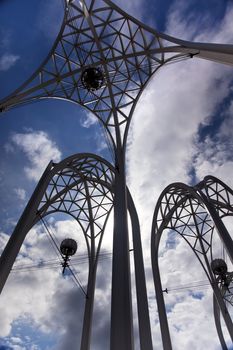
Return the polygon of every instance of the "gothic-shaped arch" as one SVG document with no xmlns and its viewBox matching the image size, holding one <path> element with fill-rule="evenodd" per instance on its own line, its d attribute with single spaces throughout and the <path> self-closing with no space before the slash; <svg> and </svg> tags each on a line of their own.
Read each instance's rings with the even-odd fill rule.
<svg viewBox="0 0 233 350">
<path fill-rule="evenodd" d="M 119 8 L 109 0 L 65 0 L 64 5 L 65 13 L 61 30 L 51 51 L 45 60 L 35 73 L 18 89 L 0 102 L 0 112 L 36 100 L 47 98 L 55 98 L 64 99 L 81 105 L 93 112 L 100 120 L 113 146 L 115 159 L 114 200 L 114 228 L 113 258 L 112 307 L 111 350 L 133 350 L 133 344 L 131 295 L 127 213 L 129 202 L 125 172 L 125 153 L 128 130 L 133 113 L 140 96 L 153 74 L 161 67 L 168 63 L 187 58 L 198 57 L 225 63 L 233 65 L 233 49 L 231 45 L 224 45 L 193 43 L 178 39 L 159 32 L 140 22 Z M 47 192 L 47 199 L 53 199 L 49 208 L 50 212 L 59 209 L 65 211 L 70 207 L 73 216 L 79 215 L 82 222 L 84 231 L 92 226 L 83 225 L 85 215 L 92 221 L 88 208 L 93 208 L 93 202 L 84 200 L 86 190 L 92 191 L 95 181 L 86 179 L 76 185 L 81 194 L 77 199 L 78 204 L 75 204 L 72 189 L 68 189 L 70 198 L 59 192 L 56 197 L 52 192 Z M 36 217 L 39 205 L 46 189 L 45 183 L 48 179 L 48 173 L 54 168 L 52 163 L 40 182 L 35 193 L 36 200 L 31 201 L 25 211 L 25 220 L 20 220 L 17 226 L 18 231 L 27 231 L 32 224 L 32 218 Z M 143 339 L 149 339 L 149 344 L 141 348 L 147 350 L 152 348 L 148 329 Z M 50 185 L 62 184 L 64 178 L 64 173 Z M 46 205 L 40 207 L 41 214 L 45 214 Z M 16 245 L 21 243 L 22 236 L 17 236 Z M 104 194 L 103 187 L 99 186 L 97 190 Z M 3 272 L 3 282 L 6 277 Z M 121 329 L 120 335 L 117 329 Z"/>
<path fill-rule="evenodd" d="M 36 188 L 7 245 L 0 259 L 1 288 L 2 288 L 12 266 L 23 241 L 31 227 L 44 217 L 55 212 L 61 212 L 72 216 L 81 227 L 86 243 L 89 261 L 88 272 L 87 295 L 85 305 L 83 328 L 81 343 L 81 350 L 89 349 L 90 345 L 92 320 L 96 274 L 98 260 L 101 244 L 107 221 L 113 206 L 113 199 L 114 171 L 111 165 L 100 157 L 89 154 L 80 154 L 69 157 L 57 164 L 50 163 L 43 175 Z"/>
<path fill-rule="evenodd" d="M 229 216 L 233 214 L 233 192 L 231 188 L 219 179 L 213 176 L 208 176 L 204 177 L 203 181 L 198 184 L 197 188 L 200 188 L 202 192 L 204 192 L 209 200 L 214 206 L 218 213 L 221 218 L 225 216 Z"/>
<path fill-rule="evenodd" d="M 34 74 L 20 87 L 9 96 L 2 100 L 0 104 L 0 112 L 18 105 L 45 98 L 55 98 L 68 100 L 80 104 L 94 113 L 103 124 L 114 146 L 119 143 L 125 145 L 130 121 L 137 102 L 142 92 L 152 75 L 161 67 L 167 63 L 196 56 L 229 64 L 233 64 L 233 49 L 231 45 L 192 43 L 175 38 L 159 32 L 142 23 L 125 12 L 109 0 L 64 0 L 64 17 L 60 31 L 48 56 Z M 116 130 L 120 131 L 122 139 L 120 141 Z"/>
<path fill-rule="evenodd" d="M 171 345 L 164 301 L 158 263 L 158 252 L 160 239 L 164 229 L 170 229 L 175 231 L 184 238 L 200 262 L 206 274 L 213 289 L 214 296 L 222 313 L 225 322 L 232 339 L 233 339 L 233 327 L 231 319 L 225 307 L 221 290 L 211 269 L 212 255 L 212 243 L 215 226 L 219 223 L 214 216 L 214 212 L 208 199 L 202 191 L 205 181 L 194 187 L 191 187 L 181 183 L 170 184 L 162 193 L 157 203 L 154 214 L 152 227 L 151 248 L 153 274 L 159 312 L 164 349 L 168 350 L 172 348 Z M 217 321 L 218 313 L 215 309 L 215 318 Z M 222 330 L 218 328 L 219 336 Z M 232 250 L 232 242 L 230 247 L 227 248 Z M 216 322 L 217 327 L 221 324 Z M 226 245 L 226 240 L 222 242 Z M 210 176 L 205 179 L 209 180 Z"/>
<path fill-rule="evenodd" d="M 51 162 L 43 174 L 8 243 L 0 258 L 0 287 L 2 289 L 12 267 L 19 250 L 29 230 L 41 219 L 50 214 L 60 212 L 70 215 L 75 219 L 80 226 L 86 242 L 88 256 L 89 260 L 88 277 L 82 336 L 80 350 L 88 350 L 90 347 L 93 309 L 94 301 L 95 284 L 98 261 L 102 241 L 108 219 L 114 205 L 115 187 L 115 171 L 113 167 L 110 163 L 98 156 L 91 154 L 77 154 L 69 157 L 57 164 Z M 139 223 L 136 210 L 131 195 L 127 189 L 128 204 L 128 208 L 132 223 L 133 249 L 134 253 L 135 273 L 139 327 L 139 333 L 141 348 L 143 350 L 152 350 L 152 345 L 144 268 L 141 243 Z"/>
</svg>

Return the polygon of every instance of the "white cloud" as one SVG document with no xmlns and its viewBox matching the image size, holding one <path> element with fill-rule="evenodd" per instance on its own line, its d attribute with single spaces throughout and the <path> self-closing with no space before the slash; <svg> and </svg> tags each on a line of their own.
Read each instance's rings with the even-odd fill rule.
<svg viewBox="0 0 233 350">
<path fill-rule="evenodd" d="M 228 152 L 221 148 L 221 143 L 214 143 L 207 138 L 201 146 L 202 147 L 198 147 L 198 152 L 197 157 L 195 161 L 195 168 L 197 177 L 201 180 L 204 176 L 208 175 L 212 175 L 218 177 L 231 187 L 232 187 L 233 183 L 232 178 L 233 160 L 227 159 Z"/>
<path fill-rule="evenodd" d="M 98 118 L 91 112 L 87 112 L 86 114 L 85 112 L 85 118 L 81 120 L 81 124 L 84 128 L 88 128 L 93 125 L 97 123 L 98 122 Z"/>
<path fill-rule="evenodd" d="M 16 344 L 22 344 L 22 342 L 21 338 L 17 337 L 11 337 L 11 341 Z"/>
<path fill-rule="evenodd" d="M 162 189 L 171 182 L 177 181 L 190 182 L 189 172 L 192 166 L 193 156 L 196 152 L 195 141 L 201 123 L 208 124 L 218 105 L 228 96 L 230 83 L 232 78 L 232 69 L 222 65 L 200 60 L 194 59 L 164 67 L 156 73 L 143 95 L 136 109 L 132 122 L 127 156 L 129 169 L 128 171 L 130 186 L 134 192 L 139 205 L 144 208 L 151 208 Z M 220 35 L 224 38 L 224 31 L 228 32 L 228 12 L 221 25 L 221 33 L 212 33 L 212 42 Z M 171 32 L 181 21 L 182 13 L 176 9 L 176 17 L 170 26 Z M 193 26 L 188 30 L 184 25 L 185 33 L 188 37 L 190 32 L 196 30 Z M 203 38 L 209 36 L 207 30 L 202 34 Z"/>
<path fill-rule="evenodd" d="M 108 135 L 102 129 L 100 132 L 96 132 L 95 135 L 95 137 L 97 145 L 97 151 L 100 152 L 101 152 L 109 148 L 109 150 L 112 150 L 112 147 L 109 139 L 107 139 Z"/>
<path fill-rule="evenodd" d="M 3 232 L 0 232 L 0 252 L 1 254 L 9 238 L 9 236 Z"/>
<path fill-rule="evenodd" d="M 232 156 L 233 148 L 232 135 L 233 137 L 232 126 L 233 123 L 232 118 L 233 106 L 232 101 L 228 108 L 223 113 L 218 116 L 222 121 L 221 125 L 214 135 L 208 135 L 202 140 L 197 139 L 195 144 L 196 148 L 195 161 L 195 168 L 197 176 L 200 180 L 207 174 L 212 175 L 218 177 L 227 183 L 231 188 L 233 185 L 232 177 L 231 175 L 233 167 L 233 163 Z"/>
<path fill-rule="evenodd" d="M 0 57 L 0 71 L 6 71 L 8 70 L 19 60 L 20 56 L 11 54 L 10 53 L 6 53 L 5 55 L 4 53 L 2 57 Z"/>
<path fill-rule="evenodd" d="M 28 324 L 42 334 L 50 336 L 55 332 L 58 343 L 54 348 L 62 350 L 66 349 L 75 350 L 80 341 L 85 298 L 79 287 L 74 282 L 70 276 L 63 278 L 61 273 L 62 269 L 56 254 L 53 248 L 43 225 L 37 225 L 29 232 L 17 258 L 14 269 L 28 267 L 23 270 L 13 270 L 9 277 L 1 296 L 0 301 L 0 312 L 2 316 L 0 320 L 0 337 L 9 337 L 11 345 L 16 342 L 12 333 L 12 328 L 15 322 L 23 328 Z M 58 245 L 63 239 L 68 237 L 76 239 L 78 243 L 78 249 L 76 255 L 71 258 L 72 270 L 76 273 L 84 288 L 86 288 L 88 273 L 88 263 L 86 242 L 81 229 L 75 220 L 55 220 L 56 216 L 47 221 L 51 235 L 52 234 Z M 98 338 L 105 333 L 110 315 L 109 301 L 111 291 L 110 284 L 106 285 L 106 278 L 111 279 L 111 264 L 107 258 L 103 257 L 99 262 L 96 293 L 98 297 L 95 305 L 96 319 L 99 327 L 94 327 L 93 334 Z M 4 246 L 7 240 L 8 236 L 1 232 L 0 237 L 0 247 Z M 42 261 L 46 262 L 45 267 L 40 269 L 35 267 L 31 268 Z M 23 339 L 23 330 L 18 330 L 17 337 Z M 109 235 L 104 240 L 103 245 L 108 247 Z M 103 316 L 102 312 L 107 309 L 109 312 Z M 105 337 L 101 337 L 105 343 Z M 11 300 L 10 304 L 6 302 Z"/>
<path fill-rule="evenodd" d="M 15 188 L 14 191 L 19 199 L 23 201 L 25 200 L 26 196 L 26 191 L 22 188 Z"/>
<path fill-rule="evenodd" d="M 217 143 L 208 137 L 197 147 L 196 141 L 200 124 L 208 124 L 218 105 L 228 94 L 231 77 L 231 69 L 195 59 L 162 68 L 156 75 L 141 98 L 133 119 L 131 130 L 127 157 L 129 183 L 138 209 L 141 222 L 144 253 L 146 262 L 147 276 L 151 278 L 151 269 L 149 253 L 150 231 L 152 216 L 156 200 L 164 187 L 174 181 L 191 182 L 189 171 L 194 166 L 200 179 L 210 171 L 217 173 L 222 171 L 223 181 L 232 173 L 232 162 L 227 158 L 228 154 L 222 143 L 222 137 L 230 133 L 230 121 L 223 123 Z M 55 332 L 63 337 L 59 345 L 60 350 L 70 349 L 78 343 L 81 327 L 83 307 L 82 295 L 65 282 L 56 270 L 43 270 L 35 273 L 12 275 L 7 284 L 0 306 L 1 315 L 0 330 L 2 336 L 9 334 L 13 320 L 18 319 L 26 312 L 32 316 L 35 323 L 45 332 Z M 175 349 L 184 349 L 193 348 L 197 350 L 205 348 L 216 349 L 218 342 L 212 314 L 212 290 L 206 290 L 200 299 L 194 297 L 192 293 L 169 293 L 166 297 L 166 302 L 171 308 L 169 319 Z M 184 241 L 179 241 L 175 249 L 164 249 L 160 264 L 164 286 L 179 286 L 186 283 L 205 279 L 201 269 Z M 15 134 L 12 140 L 28 157 L 32 167 L 24 168 L 29 179 L 37 179 L 50 159 L 60 160 L 60 152 L 44 132 L 32 132 L 23 134 Z M 101 327 L 95 322 L 95 343 L 97 349 L 102 340 L 106 341 L 104 330 L 107 323 L 106 312 L 109 308 L 110 292 L 103 292 L 104 279 L 110 270 L 109 261 L 98 270 L 99 282 L 96 293 L 96 321 L 101 320 Z M 37 261 L 44 256 L 52 258 L 51 248 L 40 229 L 33 229 L 21 251 L 22 262 Z M 195 23 L 196 27 L 190 26 L 180 18 L 182 14 L 174 8 L 175 13 L 170 13 L 169 29 L 172 33 L 176 30 L 181 37 L 191 38 L 193 31 L 198 34 L 199 23 Z M 154 295 L 154 289 L 152 281 L 148 279 L 152 325 L 155 347 L 161 348 L 157 310 Z M 211 41 L 230 33 L 228 12 L 221 26 L 211 30 Z M 75 229 L 75 225 L 65 222 L 53 224 L 57 235 L 61 240 L 67 232 L 70 236 Z M 82 280 L 86 281 L 86 268 L 82 266 L 77 267 Z M 208 41 L 210 28 L 202 34 L 203 40 Z M 5 305 L 10 299 L 12 304 L 6 310 Z M 2 234 L 1 239 L 7 239 Z M 84 247 L 81 242 L 81 252 Z M 192 162 L 196 156 L 196 163 Z"/>
<path fill-rule="evenodd" d="M 91 112 L 86 112 L 85 114 L 85 118 L 81 119 L 80 123 L 82 127 L 86 128 L 90 128 L 90 127 L 98 124 L 98 128 L 97 132 L 94 133 L 94 139 L 96 143 L 97 148 L 96 149 L 97 152 L 102 152 L 102 151 L 107 149 L 108 147 L 108 143 L 110 146 L 110 141 L 107 140 L 107 134 L 104 130 L 102 124 L 96 116 Z"/>
<path fill-rule="evenodd" d="M 207 139 L 197 148 L 197 136 L 201 125 L 209 125 L 219 106 L 230 93 L 230 85 L 233 77 L 232 68 L 194 58 L 184 62 L 178 63 L 162 68 L 158 71 L 142 96 L 136 109 L 133 118 L 129 137 L 127 158 L 128 162 L 128 182 L 135 201 L 141 222 L 144 255 L 146 263 L 146 270 L 150 272 L 151 266 L 149 253 L 150 249 L 150 230 L 153 211 L 157 200 L 162 190 L 169 184 L 173 182 L 182 182 L 189 183 L 193 180 L 190 172 L 194 167 L 200 179 L 209 173 L 214 173 L 220 176 L 224 182 L 230 178 L 233 170 L 232 157 L 232 148 L 228 149 L 223 140 L 227 133 L 231 133 L 231 118 L 223 125 L 218 140 Z M 169 293 L 166 297 L 166 302 L 174 306 L 169 314 L 171 335 L 175 349 L 184 349 L 189 348 L 202 349 L 204 343 L 206 348 L 217 348 L 219 343 L 213 320 L 212 299 L 211 289 L 204 292 L 204 297 L 200 299 L 194 298 L 186 293 L 182 295 Z M 217 27 L 208 28 L 200 26 L 200 21 L 191 21 L 183 16 L 181 3 L 176 1 L 168 20 L 167 32 L 185 39 L 193 38 L 193 32 L 196 40 L 208 41 L 211 34 L 211 41 L 226 42 L 233 41 L 233 29 L 229 17 L 233 10 L 229 8 L 221 24 Z M 174 249 L 169 249 L 165 255 L 160 259 L 161 271 L 164 287 L 171 285 L 180 285 L 205 278 L 190 249 L 187 245 L 180 244 Z M 148 278 L 148 293 L 151 297 L 150 304 L 152 326 L 158 323 L 157 309 L 153 295 L 153 285 Z M 152 327 L 156 333 L 154 340 L 156 347 L 161 348 L 161 340 L 158 336 L 158 329 Z M 201 323 L 203 332 L 198 332 Z M 203 32 L 200 36 L 200 27 Z"/>
<path fill-rule="evenodd" d="M 20 150 L 24 152 L 30 162 L 30 166 L 23 167 L 28 179 L 36 181 L 39 179 L 49 162 L 52 160 L 55 162 L 59 162 L 61 159 L 61 153 L 56 144 L 51 140 L 49 138 L 48 134 L 42 131 L 30 131 L 26 133 L 16 133 L 12 135 L 11 140 L 12 144 L 18 146 Z"/>
<path fill-rule="evenodd" d="M 147 4 L 141 0 L 129 1 L 119 0 L 114 1 L 114 3 L 125 12 L 129 15 L 138 19 L 139 20 L 143 21 L 143 17 L 144 19 L 144 23 L 146 23 L 148 25 L 152 24 L 151 23 L 151 16 L 148 16 L 148 4 Z M 157 7 L 159 5 L 157 0 L 154 2 L 154 6 Z M 148 21 L 145 21 L 145 17 L 146 19 Z M 154 22 L 154 17 L 153 19 L 153 24 Z"/>
<path fill-rule="evenodd" d="M 230 82 L 229 69 L 206 62 L 193 60 L 185 63 L 172 65 L 164 68 L 156 75 L 146 91 L 141 98 L 141 102 L 136 109 L 131 128 L 130 142 L 127 155 L 129 170 L 128 169 L 130 187 L 134 192 L 139 208 L 143 208 L 141 214 L 145 215 L 145 208 L 151 218 L 155 202 L 161 192 L 168 184 L 178 181 L 189 183 L 191 179 L 189 173 L 193 165 L 192 162 L 195 151 L 194 142 L 200 123 L 207 123 L 219 102 L 228 94 L 228 86 Z M 216 77 L 222 81 L 221 85 L 216 84 Z"/>
<path fill-rule="evenodd" d="M 12 327 L 16 320 L 19 325 L 28 322 L 40 332 L 50 335 L 56 332 L 58 342 L 63 342 L 62 337 L 68 333 L 71 327 L 73 330 L 73 337 L 79 339 L 81 333 L 83 309 L 85 299 L 79 287 L 74 282 L 71 276 L 63 278 L 62 273 L 62 268 L 56 253 L 53 248 L 47 233 L 43 225 L 37 225 L 29 232 L 17 258 L 14 268 L 8 279 L 0 299 L 0 312 L 2 316 L 0 320 L 0 337 L 10 337 L 11 343 L 16 343 L 16 342 L 22 334 L 18 334 L 18 339 L 12 337 Z M 86 242 L 80 227 L 75 220 L 55 221 L 51 218 L 49 226 L 50 231 L 59 246 L 62 240 L 67 237 L 74 238 L 78 243 L 78 250 L 75 256 L 72 257 L 72 267 L 85 289 L 86 287 L 88 273 L 87 269 L 88 263 Z M 4 246 L 9 236 L 0 232 L 0 247 Z M 42 260 L 46 262 L 45 267 L 39 268 L 35 265 L 42 264 Z M 73 342 L 73 347 L 69 347 L 70 350 L 77 348 L 77 343 Z M 16 270 L 24 267 L 24 270 Z M 73 312 L 75 307 L 76 312 Z"/>
</svg>

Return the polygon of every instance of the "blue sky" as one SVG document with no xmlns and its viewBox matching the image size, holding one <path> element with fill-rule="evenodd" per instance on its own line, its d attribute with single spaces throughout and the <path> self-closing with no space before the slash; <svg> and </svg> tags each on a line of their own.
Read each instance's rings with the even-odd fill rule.
<svg viewBox="0 0 233 350">
<path fill-rule="evenodd" d="M 138 103 L 129 133 L 127 152 L 127 164 L 128 184 L 132 192 L 138 211 L 141 224 L 154 345 L 161 349 L 161 342 L 151 274 L 149 251 L 150 229 L 154 207 L 161 191 L 170 183 L 180 181 L 191 184 L 199 181 L 207 174 L 218 176 L 229 185 L 233 186 L 231 173 L 233 169 L 232 116 L 233 68 L 198 59 L 193 59 L 162 68 L 153 78 Z M 0 116 L 0 199 L 1 203 L 0 224 L 0 250 L 4 246 L 47 163 L 52 159 L 56 162 L 72 154 L 82 152 L 93 152 L 111 160 L 105 141 L 98 123 L 82 108 L 69 102 L 54 100 L 45 100 L 41 102 L 10 110 Z M 27 350 L 55 350 L 75 349 L 79 340 L 83 302 L 81 291 L 68 279 L 62 279 L 59 268 L 40 271 L 12 274 L 0 299 L 0 349 Z M 3 0 L 0 5 L 0 98 L 5 97 L 27 79 L 46 57 L 58 33 L 63 16 L 62 0 L 43 1 L 39 0 L 23 1 L 13 0 L 9 1 Z M 117 0 L 117 5 L 157 30 L 183 39 L 207 42 L 233 43 L 233 1 L 206 0 L 145 1 L 139 0 L 128 2 Z M 220 349 L 212 315 L 212 297 L 210 287 L 192 294 L 187 291 L 167 294 L 166 299 L 169 310 L 169 321 L 175 349 Z M 205 276 L 183 242 L 179 242 L 168 250 L 165 237 L 161 265 L 164 286 L 186 285 L 192 281 L 205 280 Z M 103 285 L 108 282 L 102 279 L 110 262 L 106 260 L 101 263 L 97 280 L 96 303 L 94 318 L 98 325 L 93 332 L 93 349 L 107 349 L 107 340 L 103 345 L 103 337 L 108 330 L 109 312 L 102 313 L 109 306 L 110 286 L 103 290 Z M 44 229 L 38 226 L 29 233 L 27 242 L 21 252 L 22 263 L 32 263 L 47 255 L 54 260 Z M 77 231 L 75 224 L 69 220 L 64 221 L 60 218 L 52 217 L 49 223 L 59 239 L 69 232 Z M 86 264 L 77 268 L 81 279 L 85 285 Z M 188 276 L 184 272 L 188 265 L 190 270 Z M 106 249 L 110 250 L 110 243 L 106 241 Z M 135 334 L 137 348 L 137 333 Z"/>
</svg>

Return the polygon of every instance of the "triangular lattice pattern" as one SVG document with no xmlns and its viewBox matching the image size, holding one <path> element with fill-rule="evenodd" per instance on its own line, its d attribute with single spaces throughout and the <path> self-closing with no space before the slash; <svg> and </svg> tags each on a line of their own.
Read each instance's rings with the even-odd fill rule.
<svg viewBox="0 0 233 350">
<path fill-rule="evenodd" d="M 55 44 L 47 59 L 33 76 L 20 88 L 0 105 L 0 109 L 9 108 L 21 103 L 27 103 L 32 100 L 48 97 L 55 97 L 76 102 L 92 111 L 104 124 L 112 136 L 112 129 L 116 127 L 124 134 L 127 123 L 130 119 L 132 110 L 148 80 L 157 69 L 168 61 L 175 60 L 184 54 L 164 53 L 163 48 L 167 44 L 156 31 L 151 29 L 125 13 L 108 0 L 96 0 L 87 2 L 75 0 L 66 2 L 64 22 Z M 103 73 L 103 83 L 101 87 L 95 90 L 91 90 L 84 87 L 82 81 L 82 75 L 88 67 L 95 67 Z M 185 54 L 186 58 L 191 56 Z"/>
<path fill-rule="evenodd" d="M 224 183 L 220 180 L 212 176 L 206 176 L 203 183 L 201 183 L 206 194 L 208 198 L 214 206 L 218 212 L 221 218 L 222 217 L 232 215 L 233 211 L 233 192 L 231 188 L 230 188 Z"/>
<path fill-rule="evenodd" d="M 186 240 L 196 254 L 199 255 L 207 254 L 211 246 L 212 237 L 214 229 L 214 225 L 204 206 L 199 199 L 195 196 L 192 188 L 188 186 L 180 184 L 175 184 L 168 187 L 163 193 L 160 199 L 156 218 L 157 226 L 156 231 L 167 229 L 177 232 Z"/>
<path fill-rule="evenodd" d="M 114 172 L 107 164 L 96 156 L 86 155 L 80 155 L 71 157 L 54 166 L 52 176 L 40 204 L 38 212 L 39 217 L 58 212 L 62 212 L 71 215 L 80 225 L 86 238 L 87 242 L 93 240 L 98 242 L 104 231 L 107 220 L 113 206 L 113 196 L 112 189 L 114 178 Z"/>
</svg>

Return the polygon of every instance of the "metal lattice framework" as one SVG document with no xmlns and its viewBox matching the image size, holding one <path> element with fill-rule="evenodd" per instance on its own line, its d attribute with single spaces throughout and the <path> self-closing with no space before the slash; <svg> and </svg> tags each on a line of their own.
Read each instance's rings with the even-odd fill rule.
<svg viewBox="0 0 233 350">
<path fill-rule="evenodd" d="M 113 195 L 114 171 L 110 164 L 96 156 L 88 154 L 81 154 L 72 156 L 53 167 L 50 171 L 50 178 L 37 211 L 36 219 L 55 212 L 62 212 L 71 215 L 78 223 L 82 229 L 86 242 L 89 259 L 89 267 L 87 289 L 87 297 L 85 307 L 81 345 L 81 349 L 86 348 L 90 345 L 91 324 L 93 309 L 96 273 L 99 253 L 106 224 L 113 205 Z"/>
<path fill-rule="evenodd" d="M 86 243 L 89 260 L 88 278 L 83 326 L 81 349 L 87 349 L 90 345 L 90 337 L 92 322 L 96 273 L 100 249 L 103 236 L 107 221 L 113 207 L 113 201 L 114 193 L 113 188 L 115 177 L 113 167 L 107 162 L 98 156 L 90 154 L 78 154 L 70 157 L 57 164 L 51 162 L 44 173 L 12 235 L 10 240 L 14 241 L 14 245 L 18 250 L 26 235 L 33 226 L 41 219 L 47 215 L 57 212 L 61 212 L 72 216 L 81 227 Z M 12 252 L 9 248 L 11 244 L 10 241 L 1 257 L 1 262 L 5 260 L 7 264 L 13 263 L 16 256 Z M 1 288 L 4 280 L 7 276 L 1 276 Z"/>
<path fill-rule="evenodd" d="M 163 229 L 165 228 L 176 231 L 178 233 L 183 237 L 198 257 L 198 258 L 202 260 L 202 254 L 206 255 L 210 250 L 211 243 L 214 226 L 203 204 L 195 194 L 192 189 L 181 184 L 172 184 L 165 192 L 163 198 L 161 198 L 159 211 L 156 222 L 157 222 L 157 231 L 161 230 L 160 225 L 162 224 Z"/>
<path fill-rule="evenodd" d="M 10 239 L 7 246 L 0 258 L 0 264 L 13 265 L 15 259 L 22 243 L 29 230 L 39 221 L 48 215 L 59 212 L 72 216 L 77 222 L 81 228 L 86 242 L 87 251 L 89 259 L 88 276 L 82 336 L 80 349 L 87 349 L 90 347 L 94 298 L 96 274 L 100 250 L 103 237 L 108 219 L 114 205 L 115 170 L 111 164 L 99 156 L 92 154 L 76 154 L 65 159 L 57 164 L 51 162 L 48 166 L 41 178 Z M 135 207 L 129 191 L 127 191 L 128 203 L 128 210 L 132 221 L 134 256 L 136 269 L 135 274 L 137 289 L 137 303 L 139 323 L 139 332 L 141 348 L 146 350 L 151 341 L 149 322 L 148 304 L 146 294 L 145 281 L 139 224 Z M 1 276 L 0 287 L 2 289 L 7 276 L 3 268 L 0 272 Z M 11 241 L 15 243 L 12 245 L 18 249 L 12 253 Z M 10 267 L 7 272 L 10 273 Z"/>
<path fill-rule="evenodd" d="M 0 113 L 12 108 L 46 98 L 62 99 L 76 103 L 93 112 L 103 126 L 114 152 L 114 168 L 104 161 L 95 156 L 71 157 L 69 163 L 65 163 L 60 167 L 51 163 L 42 177 L 0 259 L 0 285 L 2 289 L 27 232 L 38 219 L 50 213 L 61 211 L 73 216 L 79 223 L 83 231 L 91 259 L 98 253 L 104 229 L 110 210 L 114 207 L 113 250 L 112 277 L 110 350 L 133 350 L 134 345 L 130 267 L 128 221 L 127 212 L 130 211 L 133 230 L 136 285 L 138 308 L 138 318 L 141 350 L 152 350 L 152 345 L 144 269 L 141 246 L 139 222 L 133 201 L 127 189 L 125 171 L 125 155 L 128 130 L 135 107 L 143 91 L 153 74 L 161 67 L 167 64 L 189 58 L 196 57 L 233 65 L 233 45 L 196 43 L 181 40 L 159 32 L 142 23 L 125 12 L 109 0 L 64 0 L 64 16 L 62 26 L 50 53 L 35 73 L 19 88 L 0 102 Z M 161 212 L 163 221 L 175 201 L 181 201 L 182 205 L 172 217 L 177 230 L 184 235 L 199 257 L 209 250 L 212 227 L 197 196 L 185 197 L 189 189 L 182 187 L 178 196 L 174 193 L 166 203 L 165 210 Z M 95 275 L 87 281 L 92 302 L 86 302 L 81 350 L 89 350 L 91 321 Z M 167 344 L 171 348 L 170 337 Z M 188 229 L 192 232 L 189 236 Z M 206 238 L 200 239 L 200 235 Z"/>
<path fill-rule="evenodd" d="M 39 215 L 42 216 L 58 211 L 66 213 L 70 215 L 78 221 L 86 238 L 91 239 L 92 237 L 97 238 L 103 231 L 107 217 L 111 210 L 113 204 L 112 187 L 114 180 L 114 171 L 101 160 L 94 158 L 89 155 L 81 155 L 76 158 L 70 157 L 63 162 L 59 163 L 59 167 L 55 166 L 52 172 L 56 172 L 51 179 L 41 202 L 39 209 Z"/>
<path fill-rule="evenodd" d="M 233 50 L 230 45 L 196 44 L 180 40 L 156 31 L 127 14 L 109 0 L 70 0 L 64 2 L 65 13 L 60 32 L 49 55 L 35 73 L 19 89 L 0 102 L 0 110 L 4 111 L 17 105 L 44 98 L 57 98 L 69 100 L 84 106 L 94 113 L 102 122 L 114 144 L 119 141 L 113 130 L 120 129 L 125 144 L 130 120 L 136 104 L 144 88 L 151 77 L 160 67 L 168 63 L 197 55 L 198 57 L 222 61 L 226 63 L 233 64 L 232 54 Z M 90 67 L 98 68 L 102 72 L 104 81 L 101 87 L 95 90 L 89 90 L 82 84 L 82 74 Z"/>
<path fill-rule="evenodd" d="M 226 288 L 214 275 L 211 269 L 210 264 L 213 259 L 213 236 L 218 233 L 232 260 L 232 241 L 220 217 L 232 215 L 233 206 L 232 205 L 233 191 L 220 180 L 212 176 L 208 176 L 194 188 L 181 183 L 175 183 L 168 186 L 162 193 L 158 201 L 153 218 L 151 247 L 153 272 L 156 292 L 161 323 L 161 329 L 163 336 L 164 349 L 170 349 L 168 323 L 167 325 L 165 306 L 162 291 L 162 287 L 159 273 L 158 258 L 159 243 L 163 232 L 165 229 L 174 231 L 184 238 L 200 262 L 206 274 L 213 289 L 214 295 L 214 312 L 217 329 L 222 346 L 226 346 L 222 333 L 220 322 L 219 309 L 220 309 L 229 332 L 233 339 L 233 325 L 231 319 L 224 302 L 230 305 L 232 300 L 232 288 Z M 226 245 L 226 241 L 231 244 Z"/>
<path fill-rule="evenodd" d="M 221 218 L 228 216 L 233 215 L 233 193 L 232 189 L 220 180 L 217 178 L 213 176 L 206 176 L 203 181 L 196 187 L 200 187 L 200 189 L 206 193 L 206 195 L 211 202 L 214 206 L 218 213 Z"/>
</svg>

